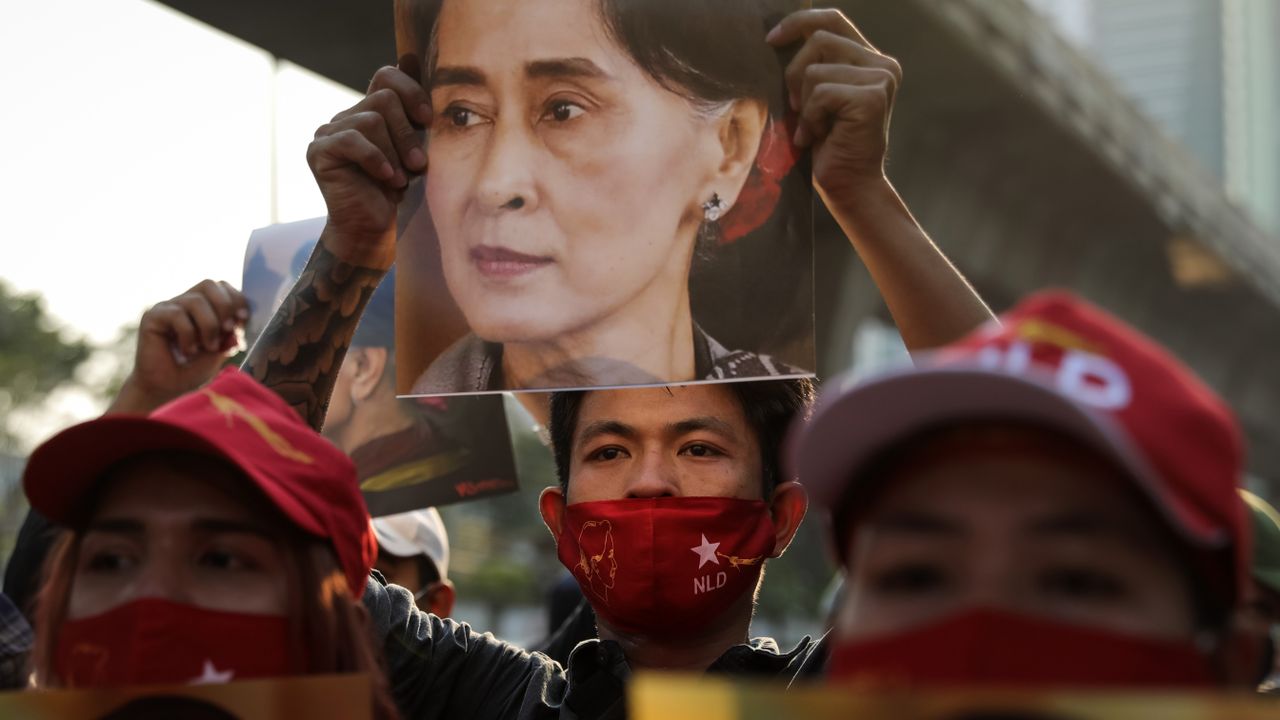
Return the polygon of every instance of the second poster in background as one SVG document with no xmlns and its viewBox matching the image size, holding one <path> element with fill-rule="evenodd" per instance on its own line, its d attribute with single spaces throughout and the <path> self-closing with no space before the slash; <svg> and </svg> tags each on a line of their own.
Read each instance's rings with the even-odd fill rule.
<svg viewBox="0 0 1280 720">
<path fill-rule="evenodd" d="M 656 0 L 641 3 L 606 0 L 396 0 L 400 57 L 417 58 L 434 116 L 424 136 L 430 168 L 408 188 L 400 213 L 397 306 L 398 391 L 406 395 L 440 395 L 520 389 L 585 388 L 811 375 L 814 365 L 812 190 L 807 157 L 791 144 L 795 128 L 783 76 L 789 56 L 764 42 L 768 30 L 788 13 L 807 5 L 803 0 Z"/>
<path fill-rule="evenodd" d="M 375 517 L 516 491 L 517 479 L 510 437 L 501 396 L 438 398 L 411 400 L 397 398 L 394 387 L 395 363 L 393 306 L 396 278 L 393 271 L 373 295 L 357 329 L 338 377 L 323 428 L 324 435 L 354 460 L 369 511 Z M 324 225 L 324 218 L 263 228 L 254 232 L 249 241 L 242 287 L 253 308 L 247 331 L 251 343 L 259 335 L 303 270 Z"/>
</svg>

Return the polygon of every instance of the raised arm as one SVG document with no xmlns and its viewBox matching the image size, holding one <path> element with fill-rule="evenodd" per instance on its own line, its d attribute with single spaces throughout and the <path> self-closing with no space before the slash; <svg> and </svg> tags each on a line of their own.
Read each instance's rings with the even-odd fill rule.
<svg viewBox="0 0 1280 720">
<path fill-rule="evenodd" d="M 908 349 L 913 352 L 932 349 L 956 340 L 993 317 L 985 303 L 918 224 L 886 176 L 885 167 L 891 111 L 903 73 L 897 61 L 877 50 L 842 12 L 832 9 L 813 9 L 790 14 L 768 36 L 768 41 L 778 47 L 804 42 L 785 72 L 793 109 L 800 114 L 796 143 L 812 148 L 814 181 L 820 196 L 863 260 L 885 301 Z"/>
<path fill-rule="evenodd" d="M 134 365 L 108 409 L 106 414 L 146 414 L 186 393 L 198 389 L 212 378 L 239 344 L 238 332 L 248 318 L 248 303 L 242 294 L 227 282 L 204 280 L 182 294 L 155 305 L 144 313 L 138 328 Z"/>
<path fill-rule="evenodd" d="M 314 430 L 319 431 L 322 427 L 336 378 L 364 308 L 387 269 L 340 259 L 323 234 L 301 275 L 246 357 L 242 369 L 288 402 Z"/>
<path fill-rule="evenodd" d="M 431 120 L 428 98 L 418 81 L 395 67 L 384 67 L 376 73 L 365 98 L 320 128 L 308 150 L 308 160 L 328 208 L 328 220 L 317 247 L 299 279 L 250 352 L 242 368 L 284 398 L 317 431 L 322 426 L 336 377 L 354 332 L 370 296 L 395 259 L 396 209 L 411 175 L 425 171 L 427 161 L 416 130 Z"/>
</svg>

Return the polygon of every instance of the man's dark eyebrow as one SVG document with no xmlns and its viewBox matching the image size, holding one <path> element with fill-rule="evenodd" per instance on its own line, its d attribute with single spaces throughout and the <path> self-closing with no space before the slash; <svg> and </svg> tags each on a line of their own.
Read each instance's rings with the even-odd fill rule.
<svg viewBox="0 0 1280 720">
<path fill-rule="evenodd" d="M 610 75 L 590 59 L 580 58 L 563 58 L 533 61 L 526 64 L 525 71 L 527 77 L 535 79 L 613 79 Z"/>
<path fill-rule="evenodd" d="M 98 532 L 111 534 L 138 535 L 144 534 L 145 530 L 143 523 L 136 520 L 121 518 L 107 518 L 90 522 L 85 529 L 86 533 L 91 532 Z"/>
<path fill-rule="evenodd" d="M 429 80 L 428 91 L 443 86 L 457 85 L 468 86 L 483 86 L 486 82 L 486 77 L 482 71 L 473 67 L 439 67 L 434 70 Z"/>
<path fill-rule="evenodd" d="M 259 523 L 218 518 L 197 518 L 192 525 L 196 530 L 207 533 L 242 533 L 272 538 L 273 533 L 266 527 Z M 99 532 L 113 534 L 140 535 L 145 533 L 145 524 L 138 520 L 123 518 L 109 518 L 92 522 L 86 527 L 86 532 Z"/>
<path fill-rule="evenodd" d="M 261 524 L 247 521 L 229 520 L 217 518 L 202 518 L 195 521 L 194 526 L 197 530 L 207 533 L 227 533 L 248 534 L 271 539 L 274 535 L 269 529 Z"/>
<path fill-rule="evenodd" d="M 612 435 L 630 439 L 634 438 L 637 433 L 633 427 L 616 420 L 602 420 L 590 423 L 579 433 L 575 445 L 580 446 L 586 444 L 599 437 L 607 435 Z"/>
<path fill-rule="evenodd" d="M 958 536 L 964 532 L 959 524 L 934 514 L 904 510 L 889 513 L 879 517 L 870 518 L 866 523 L 878 533 L 947 536 Z"/>
<path fill-rule="evenodd" d="M 735 441 L 739 440 L 739 434 L 731 424 L 717 417 L 711 416 L 702 416 L 678 421 L 667 426 L 668 433 L 674 436 L 680 436 L 701 431 L 711 432 L 729 440 Z"/>
<path fill-rule="evenodd" d="M 1086 511 L 1066 511 L 1037 519 L 1029 524 L 1028 528 L 1032 534 L 1042 535 L 1119 536 L 1126 537 L 1130 535 L 1127 529 L 1110 518 Z"/>
</svg>

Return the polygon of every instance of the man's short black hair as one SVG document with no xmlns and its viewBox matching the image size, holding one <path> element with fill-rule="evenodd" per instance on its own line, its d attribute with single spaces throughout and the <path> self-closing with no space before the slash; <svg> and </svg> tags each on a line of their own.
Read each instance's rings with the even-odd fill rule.
<svg viewBox="0 0 1280 720">
<path fill-rule="evenodd" d="M 749 426 L 754 432 L 760 448 L 763 480 L 763 497 L 768 498 L 783 478 L 782 461 L 782 445 L 796 417 L 807 414 L 814 398 L 814 385 L 810 379 L 785 379 L 727 383 L 723 386 L 737 398 L 742 407 Z M 579 413 L 583 400 L 590 391 L 564 391 L 553 393 L 551 398 L 549 431 L 560 487 L 567 492 L 571 454 Z"/>
</svg>

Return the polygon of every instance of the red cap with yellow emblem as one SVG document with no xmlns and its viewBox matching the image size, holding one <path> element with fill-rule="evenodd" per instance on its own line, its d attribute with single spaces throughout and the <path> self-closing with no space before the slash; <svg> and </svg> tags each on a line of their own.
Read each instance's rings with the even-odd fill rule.
<svg viewBox="0 0 1280 720">
<path fill-rule="evenodd" d="M 1248 578 L 1250 536 L 1236 489 L 1243 470 L 1244 454 L 1241 432 L 1231 411 L 1216 394 L 1163 348 L 1099 309 L 1070 294 L 1056 291 L 1034 295 L 1000 319 L 910 368 L 866 381 L 838 378 L 826 384 L 809 421 L 795 432 L 789 450 L 793 470 L 819 505 L 826 507 L 837 521 L 849 512 L 844 499 L 852 497 L 851 479 L 884 449 L 930 428 L 972 420 L 1015 420 L 1055 428 L 1097 448 L 1123 467 L 1175 531 L 1198 552 L 1216 587 L 1233 596 Z"/>
<path fill-rule="evenodd" d="M 305 424 L 282 399 L 235 368 L 227 368 L 203 389 L 185 395 L 145 416 L 107 416 L 69 428 L 34 450 L 24 471 L 24 488 L 32 507 L 58 524 L 74 527 L 85 521 L 93 487 L 108 469 L 122 461 L 146 452 L 165 450 L 189 451 L 223 458 L 241 470 L 266 498 L 300 529 L 331 542 L 353 594 L 361 594 L 378 550 L 352 460 Z"/>
</svg>

